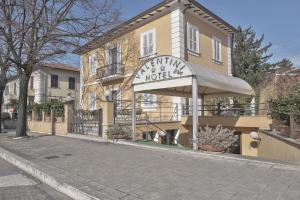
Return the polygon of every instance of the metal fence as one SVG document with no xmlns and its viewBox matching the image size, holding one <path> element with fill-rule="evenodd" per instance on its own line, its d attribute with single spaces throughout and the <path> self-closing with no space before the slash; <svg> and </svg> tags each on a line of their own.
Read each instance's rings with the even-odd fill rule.
<svg viewBox="0 0 300 200">
<path fill-rule="evenodd" d="M 154 107 L 145 107 L 142 105 L 147 105 L 147 101 L 138 100 L 136 103 L 136 117 L 137 123 L 142 122 L 148 121 L 155 122 L 159 122 L 180 121 L 180 116 L 192 116 L 192 110 L 193 106 L 188 103 L 181 103 L 165 102 L 161 101 L 155 102 Z M 203 104 L 205 105 L 198 104 L 197 106 L 198 114 L 202 116 L 249 116 L 266 115 L 268 114 L 267 105 L 265 104 L 257 104 L 245 103 L 241 104 L 235 103 L 230 104 L 220 103 L 215 104 Z M 131 101 L 115 101 L 115 122 L 131 122 L 131 111 L 132 113 Z"/>
</svg>

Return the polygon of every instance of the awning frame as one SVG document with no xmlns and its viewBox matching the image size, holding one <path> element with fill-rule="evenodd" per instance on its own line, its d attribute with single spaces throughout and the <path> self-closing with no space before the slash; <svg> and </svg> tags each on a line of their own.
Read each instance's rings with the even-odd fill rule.
<svg viewBox="0 0 300 200">
<path fill-rule="evenodd" d="M 133 77 L 132 84 L 132 140 L 135 140 L 136 117 L 135 102 L 135 93 L 140 92 L 162 95 L 192 97 L 193 105 L 197 105 L 199 94 L 202 99 L 204 95 L 206 96 L 229 96 L 229 97 L 245 95 L 250 96 L 254 96 L 255 93 L 249 84 L 243 80 L 235 77 L 225 75 L 218 72 L 212 71 L 199 65 L 195 65 L 187 62 L 179 58 L 171 56 L 157 56 L 147 61 L 137 69 Z M 193 150 L 198 150 L 197 144 L 198 124 L 198 111 L 197 106 L 193 106 Z"/>
</svg>

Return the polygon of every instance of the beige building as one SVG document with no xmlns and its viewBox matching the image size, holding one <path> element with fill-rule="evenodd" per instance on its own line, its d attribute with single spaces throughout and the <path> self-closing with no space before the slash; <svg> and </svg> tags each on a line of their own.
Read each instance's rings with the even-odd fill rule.
<svg viewBox="0 0 300 200">
<path fill-rule="evenodd" d="M 92 110 L 102 108 L 102 102 L 107 100 L 107 95 L 112 94 L 113 99 L 117 99 L 124 103 L 131 99 L 130 85 L 135 72 L 140 65 L 152 57 L 163 55 L 170 55 L 184 60 L 190 63 L 200 65 L 206 68 L 231 76 L 232 62 L 232 40 L 235 30 L 232 26 L 195 1 L 182 0 L 184 1 L 166 0 L 160 3 L 118 26 L 102 36 L 96 38 L 90 42 L 74 51 L 81 56 L 81 76 L 80 99 L 82 108 L 86 110 Z M 156 112 L 172 114 L 175 104 L 189 104 L 188 100 L 185 98 L 148 94 L 144 93 L 138 97 L 141 101 L 140 106 L 142 110 L 151 114 Z M 159 102 L 168 102 L 161 109 Z M 178 116 L 182 115 L 182 109 Z"/>
<path fill-rule="evenodd" d="M 79 83 L 80 77 L 79 72 L 80 72 L 79 68 L 78 68 L 63 64 L 42 64 L 44 65 L 35 68 L 33 72 L 29 81 L 28 88 L 28 104 L 38 103 L 39 104 L 46 101 L 57 100 L 63 101 L 68 95 L 74 99 L 76 105 L 78 104 L 79 94 Z M 4 94 L 4 105 L 8 105 L 12 99 L 19 99 L 19 79 L 13 79 L 8 82 L 5 89 Z"/>
</svg>

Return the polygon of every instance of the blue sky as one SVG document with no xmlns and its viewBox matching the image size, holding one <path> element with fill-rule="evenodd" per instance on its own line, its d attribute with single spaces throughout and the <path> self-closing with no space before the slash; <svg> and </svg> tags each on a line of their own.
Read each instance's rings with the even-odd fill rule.
<svg viewBox="0 0 300 200">
<path fill-rule="evenodd" d="M 275 62 L 284 58 L 288 58 L 292 60 L 296 66 L 300 66 L 300 16 L 299 12 L 300 4 L 300 0 L 223 0 L 199 0 L 197 1 L 228 22 L 235 27 L 239 25 L 243 27 L 252 26 L 258 36 L 264 34 L 266 43 L 270 42 L 273 44 L 270 50 L 274 55 L 271 61 Z M 162 0 L 118 0 L 118 5 L 121 9 L 123 16 L 122 16 L 124 20 L 132 17 L 161 1 Z M 79 59 L 72 56 L 72 59 L 68 59 L 68 63 L 79 66 Z"/>
</svg>

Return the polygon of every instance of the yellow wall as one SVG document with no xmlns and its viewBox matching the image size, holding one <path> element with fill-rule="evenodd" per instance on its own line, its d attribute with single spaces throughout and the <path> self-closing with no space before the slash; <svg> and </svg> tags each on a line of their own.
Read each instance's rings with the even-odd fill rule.
<svg viewBox="0 0 300 200">
<path fill-rule="evenodd" d="M 287 139 L 279 139 L 279 136 L 271 136 L 264 132 L 265 131 L 260 131 L 259 134 L 260 139 L 261 137 L 261 141 L 258 147 L 257 156 L 260 158 L 271 159 L 288 162 L 300 164 L 300 144 L 294 146 L 285 141 Z"/>
<path fill-rule="evenodd" d="M 64 135 L 68 133 L 68 125 L 69 119 L 68 119 L 70 107 L 74 106 L 70 104 L 65 104 L 64 107 L 64 117 L 63 117 L 61 122 L 57 122 L 53 123 L 51 121 L 51 116 L 46 116 L 46 115 L 43 110 L 43 116 L 41 121 L 36 121 L 34 115 L 35 115 L 34 110 L 30 118 L 32 119 L 28 119 L 28 127 L 29 131 L 33 132 L 50 134 L 53 132 L 58 135 Z"/>
<path fill-rule="evenodd" d="M 122 100 L 130 100 L 131 98 L 130 83 L 131 85 L 131 77 L 135 70 L 141 65 L 143 61 L 140 57 L 140 34 L 155 28 L 156 34 L 156 55 L 170 55 L 172 47 L 171 46 L 171 17 L 170 13 L 169 13 L 156 20 L 153 21 L 145 25 L 127 33 L 122 36 L 111 41 L 99 48 L 95 50 L 89 52 L 83 55 L 83 79 L 84 85 L 83 94 L 83 108 L 88 110 L 88 92 L 96 92 L 97 103 L 96 104 L 97 109 L 101 107 L 101 102 L 105 101 L 103 94 L 105 90 L 117 90 L 122 89 Z M 88 74 L 88 70 L 89 65 L 88 61 L 88 57 L 92 55 L 96 55 L 97 59 L 97 68 L 102 68 L 105 64 L 104 58 L 105 60 L 104 50 L 106 45 L 109 46 L 115 43 L 121 44 L 121 54 L 122 56 L 121 61 L 125 69 L 125 79 L 120 81 L 115 81 L 111 83 L 107 84 L 103 84 L 99 81 L 97 81 L 97 75 L 89 76 Z M 168 100 L 172 101 L 170 98 Z"/>
<path fill-rule="evenodd" d="M 156 55 L 172 55 L 171 13 L 168 13 L 155 20 L 141 26 L 129 32 L 102 45 L 98 48 L 82 55 L 83 69 L 83 80 L 84 84 L 83 95 L 83 109 L 88 109 L 88 92 L 96 92 L 97 104 L 97 109 L 102 107 L 101 102 L 105 101 L 103 93 L 107 90 L 122 90 L 122 100 L 131 100 L 131 94 L 130 87 L 131 81 L 131 77 L 135 70 L 141 65 L 144 60 L 140 58 L 140 34 L 155 28 L 156 32 Z M 228 57 L 227 53 L 228 41 L 227 35 L 212 26 L 189 14 L 186 14 L 186 20 L 190 23 L 199 27 L 200 35 L 200 56 L 195 56 L 188 54 L 187 60 L 192 63 L 199 64 L 213 70 L 226 74 L 228 73 Z M 88 57 L 92 55 L 96 55 L 97 61 L 97 68 L 102 68 L 105 64 L 104 60 L 105 58 L 104 51 L 105 47 L 115 43 L 121 44 L 122 63 L 125 67 L 125 76 L 124 80 L 115 81 L 107 84 L 105 84 L 101 81 L 97 79 L 96 75 L 88 76 L 88 69 L 89 65 L 88 61 Z M 212 59 L 213 57 L 212 36 L 214 36 L 222 40 L 222 64 L 215 64 Z M 172 97 L 167 97 L 157 96 L 158 100 L 164 99 L 164 101 L 172 102 Z M 169 107 L 168 112 L 173 111 Z"/>
<path fill-rule="evenodd" d="M 210 25 L 190 14 L 186 14 L 186 20 L 191 24 L 199 28 L 200 51 L 200 55 L 196 55 L 189 53 L 188 54 L 188 61 L 195 64 L 200 64 L 201 66 L 209 68 L 209 69 L 224 73 L 224 74 L 228 74 L 228 53 L 227 55 L 228 39 L 227 34 L 224 33 Z M 222 54 L 221 53 L 222 63 L 220 64 L 215 64 L 213 61 L 213 50 L 212 41 L 213 37 L 215 37 L 221 40 L 222 46 L 221 48 Z"/>
<path fill-rule="evenodd" d="M 199 124 L 202 126 L 208 125 L 211 126 L 216 126 L 220 124 L 224 127 L 247 128 L 257 128 L 266 129 L 270 128 L 270 124 L 272 123 L 272 120 L 266 116 L 243 116 L 237 117 L 217 116 L 201 116 L 203 117 L 199 117 Z M 188 125 L 192 126 L 192 117 L 183 117 L 182 120 L 181 124 L 188 126 Z"/>
<path fill-rule="evenodd" d="M 240 145 L 241 155 L 246 156 L 258 157 L 257 156 L 257 145 L 256 147 L 257 141 L 255 141 L 250 137 L 249 133 L 242 133 L 240 137 Z"/>
</svg>

